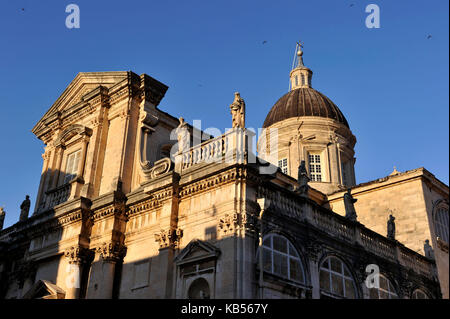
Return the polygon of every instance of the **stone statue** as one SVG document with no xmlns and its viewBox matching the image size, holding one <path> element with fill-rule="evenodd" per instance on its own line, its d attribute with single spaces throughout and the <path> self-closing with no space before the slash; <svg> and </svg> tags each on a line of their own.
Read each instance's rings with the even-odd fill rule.
<svg viewBox="0 0 450 319">
<path fill-rule="evenodd" d="M 209 299 L 209 296 L 202 290 L 201 289 L 199 293 L 200 299 Z"/>
<path fill-rule="evenodd" d="M 178 143 L 178 153 L 182 153 L 186 152 L 189 148 L 190 140 L 190 135 L 188 129 L 188 124 L 184 121 L 183 117 L 179 117 L 179 124 L 176 130 L 177 137 Z"/>
<path fill-rule="evenodd" d="M 311 180 L 310 179 L 307 172 L 305 162 L 306 161 L 302 160 L 299 167 L 298 168 L 298 178 L 297 180 L 299 185 L 295 192 L 299 193 L 302 196 L 307 196 L 309 187 L 307 183 Z"/>
<path fill-rule="evenodd" d="M 29 195 L 26 195 L 26 199 L 24 200 L 20 206 L 21 211 L 20 216 L 20 217 L 19 221 L 23 221 L 27 219 L 28 217 L 30 207 L 31 203 L 29 197 Z"/>
<path fill-rule="evenodd" d="M 387 222 L 387 238 L 392 239 L 390 240 L 395 240 L 395 218 L 391 213 Z"/>
<path fill-rule="evenodd" d="M 245 104 L 244 100 L 240 97 L 240 93 L 236 91 L 235 96 L 233 103 L 230 106 L 230 108 L 232 116 L 232 128 L 240 128 L 244 129 L 245 127 Z"/>
<path fill-rule="evenodd" d="M 4 207 L 0 207 L 0 230 L 2 230 L 3 229 L 4 221 L 6 213 L 3 208 Z"/>
<path fill-rule="evenodd" d="M 344 194 L 344 199 L 345 213 L 346 211 L 345 217 L 349 219 L 349 220 L 356 221 L 357 215 L 354 207 L 354 203 L 358 200 L 356 198 L 355 200 L 351 194 L 351 190 L 352 189 L 348 188 L 347 193 Z"/>
<path fill-rule="evenodd" d="M 428 238 L 424 243 L 424 252 L 426 257 L 430 259 L 434 259 L 434 252 L 432 247 L 429 243 L 429 242 Z"/>
</svg>

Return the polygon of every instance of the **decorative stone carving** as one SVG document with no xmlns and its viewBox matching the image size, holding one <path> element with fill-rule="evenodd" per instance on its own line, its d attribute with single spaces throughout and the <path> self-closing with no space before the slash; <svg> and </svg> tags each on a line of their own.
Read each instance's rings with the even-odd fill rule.
<svg viewBox="0 0 450 319">
<path fill-rule="evenodd" d="M 434 259 L 434 252 L 432 246 L 430 244 L 428 239 L 424 241 L 424 252 L 426 257 L 430 259 Z"/>
<path fill-rule="evenodd" d="M 356 198 L 355 200 L 351 194 L 351 190 L 352 189 L 348 188 L 347 193 L 345 193 L 343 197 L 344 199 L 345 213 L 346 211 L 345 217 L 352 221 L 356 221 L 357 217 L 357 215 L 354 207 L 354 203 L 358 201 L 357 200 Z"/>
<path fill-rule="evenodd" d="M 76 264 L 78 265 L 83 264 L 93 257 L 94 252 L 87 248 L 85 248 L 77 246 L 72 246 L 64 252 L 64 256 L 68 259 L 70 264 Z"/>
<path fill-rule="evenodd" d="M 307 197 L 309 188 L 308 183 L 310 180 L 308 173 L 306 169 L 305 161 L 303 160 L 302 160 L 298 169 L 298 178 L 297 180 L 299 185 L 294 191 L 300 195 L 300 196 L 304 196 Z"/>
<path fill-rule="evenodd" d="M 24 200 L 20 206 L 21 211 L 20 216 L 19 222 L 20 221 L 24 221 L 28 219 L 29 210 L 30 208 L 31 202 L 29 198 L 29 195 L 26 195 L 26 199 Z"/>
<path fill-rule="evenodd" d="M 322 254 L 323 250 L 322 246 L 317 240 L 311 239 L 313 240 L 309 240 L 305 245 L 305 250 L 306 254 L 310 260 L 311 259 L 313 262 L 317 262 Z"/>
<path fill-rule="evenodd" d="M 188 124 L 184 121 L 183 117 L 179 117 L 179 124 L 176 130 L 177 137 L 178 143 L 178 153 L 182 153 L 186 152 L 189 148 L 190 144 L 190 135 L 188 129 Z"/>
<path fill-rule="evenodd" d="M 222 234 L 227 235 L 234 232 L 235 229 L 238 224 L 238 215 L 239 214 L 236 213 L 232 214 L 225 214 L 225 216 L 224 217 L 219 219 L 219 223 L 218 227 Z"/>
<path fill-rule="evenodd" d="M 160 232 L 155 234 L 155 241 L 157 241 L 159 243 L 160 247 L 160 249 L 169 247 L 170 245 L 170 240 L 168 232 L 164 231 L 166 230 L 161 230 Z"/>
<path fill-rule="evenodd" d="M 242 222 L 242 227 L 246 230 L 250 232 L 255 232 L 256 234 L 259 230 L 259 220 L 258 216 L 254 214 L 244 213 L 241 218 L 242 218 L 241 224 Z"/>
<path fill-rule="evenodd" d="M 245 127 L 245 104 L 244 100 L 240 97 L 240 93 L 239 92 L 235 92 L 235 97 L 233 102 L 230 106 L 230 108 L 232 116 L 232 128 L 239 128 L 244 129 Z"/>
<path fill-rule="evenodd" d="M 158 233 L 155 234 L 155 239 L 159 244 L 161 249 L 167 248 L 172 246 L 174 248 L 179 247 L 181 239 L 183 235 L 183 230 L 179 228 L 177 229 L 171 229 L 167 231 L 163 229 Z"/>
<path fill-rule="evenodd" d="M 121 244 L 117 242 L 113 243 L 104 243 L 100 246 L 96 248 L 96 252 L 102 257 L 103 261 L 108 262 L 116 262 L 123 258 L 125 256 L 126 252 L 126 247 Z"/>
<path fill-rule="evenodd" d="M 3 229 L 4 221 L 6 213 L 7 212 L 5 212 L 3 207 L 0 207 L 0 230 L 2 230 Z"/>
<path fill-rule="evenodd" d="M 147 169 L 143 168 L 143 172 L 145 176 L 149 179 L 152 179 L 156 177 L 166 173 L 170 171 L 173 165 L 171 164 L 173 164 L 170 158 L 166 157 L 155 162 L 153 166 Z"/>
<path fill-rule="evenodd" d="M 396 228 L 395 223 L 395 217 L 391 214 L 389 215 L 389 219 L 387 222 L 387 238 L 392 239 L 390 240 L 395 240 L 395 232 Z"/>
</svg>

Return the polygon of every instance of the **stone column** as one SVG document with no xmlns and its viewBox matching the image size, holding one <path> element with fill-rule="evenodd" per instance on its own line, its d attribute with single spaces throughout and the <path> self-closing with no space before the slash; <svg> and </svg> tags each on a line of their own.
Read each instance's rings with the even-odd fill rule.
<svg viewBox="0 0 450 319">
<path fill-rule="evenodd" d="M 45 184 L 47 180 L 49 166 L 50 158 L 51 151 L 46 150 L 42 155 L 43 159 L 43 168 L 41 174 L 41 178 L 37 196 L 36 199 L 35 207 L 34 212 L 36 213 L 39 209 L 39 207 L 43 199 L 45 190 Z"/>
<path fill-rule="evenodd" d="M 312 290 L 312 299 L 320 299 L 320 279 L 319 274 L 320 270 L 319 269 L 320 265 L 319 264 L 319 259 L 322 251 L 319 244 L 313 240 L 311 240 L 306 248 L 306 253 L 308 258 Z"/>
<path fill-rule="evenodd" d="M 93 265 L 89 280 L 89 285 L 87 293 L 87 298 L 92 299 L 111 299 L 113 295 L 116 263 L 121 261 L 125 254 L 126 248 L 122 245 L 118 243 L 104 243 L 95 250 L 99 258 Z"/>
<path fill-rule="evenodd" d="M 53 178 L 52 183 L 50 189 L 53 189 L 57 187 L 58 183 L 59 176 L 60 176 L 62 161 L 64 150 L 64 146 L 60 145 L 57 149 L 56 153 L 57 159 L 56 165 L 55 165 L 53 174 Z"/>
<path fill-rule="evenodd" d="M 68 264 L 66 268 L 66 299 L 79 299 L 82 284 L 82 275 L 85 266 L 89 261 L 93 253 L 88 249 L 80 247 L 74 246 L 65 251 L 64 255 L 68 260 Z"/>
<path fill-rule="evenodd" d="M 82 141 L 81 157 L 78 168 L 77 175 L 78 178 L 82 178 L 84 174 L 85 163 L 86 159 L 87 147 L 89 140 L 90 139 L 86 136 L 83 136 Z"/>
</svg>

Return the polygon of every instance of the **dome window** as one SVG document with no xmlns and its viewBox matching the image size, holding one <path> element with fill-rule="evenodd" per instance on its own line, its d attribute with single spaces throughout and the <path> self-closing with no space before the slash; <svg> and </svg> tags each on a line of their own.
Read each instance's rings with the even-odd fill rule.
<svg viewBox="0 0 450 319">
<path fill-rule="evenodd" d="M 288 174 L 288 163 L 287 158 L 283 158 L 278 161 L 278 165 L 281 170 L 284 174 Z"/>
<path fill-rule="evenodd" d="M 318 153 L 310 153 L 308 158 L 309 160 L 309 170 L 311 181 L 316 182 L 322 182 L 323 180 L 322 172 L 321 155 Z"/>
</svg>

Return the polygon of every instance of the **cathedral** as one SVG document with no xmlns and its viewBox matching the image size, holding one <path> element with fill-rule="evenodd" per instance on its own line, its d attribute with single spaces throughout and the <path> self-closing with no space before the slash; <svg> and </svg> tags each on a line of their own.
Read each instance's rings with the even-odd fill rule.
<svg viewBox="0 0 450 319">
<path fill-rule="evenodd" d="M 122 299 L 139 298 L 216 299 L 221 298 L 244 299 L 449 299 L 449 233 L 449 187 L 424 168 L 400 172 L 395 169 L 387 176 L 364 183 L 357 183 L 354 168 L 356 139 L 344 115 L 333 101 L 312 87 L 313 71 L 304 65 L 301 43 L 296 46 L 296 58 L 290 74 L 290 90 L 273 105 L 262 124 L 262 133 L 259 137 L 245 126 L 245 100 L 238 92 L 230 100 L 230 130 L 214 138 L 158 107 L 169 87 L 146 74 L 139 75 L 133 72 L 80 72 L 31 130 L 45 145 L 40 183 L 32 212 L 29 197 L 21 204 L 20 220 L 2 230 L 5 211 L 0 208 L 0 299 Z"/>
</svg>

